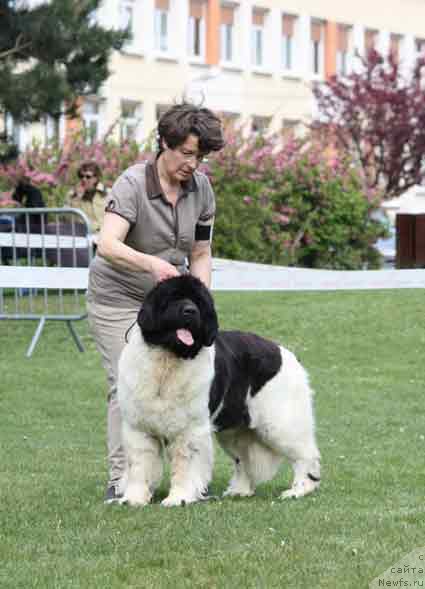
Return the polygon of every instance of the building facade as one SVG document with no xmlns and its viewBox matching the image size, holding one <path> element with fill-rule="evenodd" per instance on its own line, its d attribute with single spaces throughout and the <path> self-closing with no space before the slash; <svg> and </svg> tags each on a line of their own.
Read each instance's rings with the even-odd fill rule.
<svg viewBox="0 0 425 589">
<path fill-rule="evenodd" d="M 407 73 L 417 56 L 425 51 L 425 2 L 421 0 L 400 0 L 344 2 L 333 0 L 105 0 L 95 18 L 106 27 L 131 27 L 132 39 L 122 51 L 114 53 L 111 63 L 112 74 L 97 96 L 82 99 L 79 121 L 61 121 L 58 129 L 53 129 L 51 123 L 25 128 L 13 126 L 13 121 L 8 121 L 9 129 L 23 148 L 37 135 L 42 141 L 58 131 L 62 139 L 83 126 L 90 140 L 100 139 L 110 129 L 116 137 L 135 138 L 141 143 L 151 134 L 161 113 L 175 102 L 185 97 L 221 113 L 224 119 L 238 120 L 254 132 L 285 129 L 310 120 L 314 110 L 311 85 L 336 73 L 344 75 L 357 66 L 356 52 L 363 55 L 371 46 L 386 54 L 391 50 L 401 62 Z"/>
</svg>

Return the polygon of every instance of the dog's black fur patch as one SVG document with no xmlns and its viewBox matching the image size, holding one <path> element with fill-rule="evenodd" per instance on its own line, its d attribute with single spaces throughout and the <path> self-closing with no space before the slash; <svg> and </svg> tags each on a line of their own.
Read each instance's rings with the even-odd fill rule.
<svg viewBox="0 0 425 589">
<path fill-rule="evenodd" d="M 185 275 L 166 280 L 158 284 L 147 296 L 137 318 L 145 341 L 149 344 L 164 347 L 182 358 L 194 358 L 203 346 L 210 346 L 215 340 L 215 375 L 211 386 L 209 408 L 210 414 L 214 416 L 214 426 L 218 431 L 239 426 L 249 426 L 250 420 L 247 405 L 247 395 L 255 396 L 267 382 L 277 374 L 283 364 L 279 345 L 254 334 L 237 331 L 218 331 L 218 322 L 213 299 L 209 291 L 200 280 L 190 275 Z M 188 347 L 176 337 L 176 331 L 181 328 L 189 329 L 195 342 Z"/>
<path fill-rule="evenodd" d="M 280 349 L 278 345 L 255 334 L 236 331 L 219 331 L 215 344 L 215 377 L 210 392 L 209 414 L 214 415 L 214 425 L 217 431 L 240 426 L 250 426 L 250 421 L 246 402 L 248 394 L 253 398 L 261 389 L 281 369 L 282 361 Z"/>
</svg>

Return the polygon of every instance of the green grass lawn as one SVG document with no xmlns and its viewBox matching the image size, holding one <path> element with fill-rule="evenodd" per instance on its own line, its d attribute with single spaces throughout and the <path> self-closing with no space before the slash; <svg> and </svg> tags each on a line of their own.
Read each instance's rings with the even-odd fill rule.
<svg viewBox="0 0 425 589">
<path fill-rule="evenodd" d="M 157 502 L 144 509 L 102 505 L 106 479 L 105 440 L 105 378 L 85 321 L 75 324 L 88 350 L 79 354 L 65 326 L 54 323 L 47 326 L 31 360 L 24 357 L 36 323 L 1 321 L 0 440 L 0 587 L 9 589 L 56 588 L 106 589 L 131 588 L 339 588 L 367 587 L 372 579 L 412 550 L 425 545 L 424 465 L 425 321 L 424 291 L 388 291 L 382 292 L 313 293 L 216 293 L 216 298 L 221 326 L 255 331 L 279 341 L 294 351 L 310 373 L 315 390 L 318 440 L 322 455 L 323 480 L 318 493 L 301 499 L 282 502 L 277 497 L 289 483 L 289 470 L 284 468 L 273 482 L 260 486 L 255 498 L 223 500 L 179 508 L 163 509 Z M 232 465 L 218 449 L 212 491 L 220 495 L 225 488 Z M 168 482 L 165 478 L 158 497 L 165 497 Z"/>
</svg>

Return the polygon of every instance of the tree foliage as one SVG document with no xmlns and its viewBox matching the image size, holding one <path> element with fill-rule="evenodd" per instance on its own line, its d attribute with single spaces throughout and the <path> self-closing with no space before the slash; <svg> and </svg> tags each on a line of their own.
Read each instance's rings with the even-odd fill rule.
<svg viewBox="0 0 425 589">
<path fill-rule="evenodd" d="M 425 173 L 423 162 L 425 151 L 425 112 L 424 59 L 418 59 L 412 71 L 408 76 L 404 75 L 403 66 L 391 53 L 387 59 L 373 49 L 366 57 L 360 58 L 364 67 L 345 77 L 334 77 L 323 84 L 316 86 L 314 91 L 318 104 L 320 124 L 328 125 L 339 143 L 353 154 L 357 162 L 361 165 L 366 183 L 370 189 L 380 189 L 386 198 L 397 196 L 408 188 L 421 182 Z"/>
<path fill-rule="evenodd" d="M 20 2 L 0 0 L 0 110 L 11 115 L 18 122 L 31 122 L 39 120 L 47 114 L 57 119 L 62 113 L 75 114 L 78 97 L 96 93 L 109 74 L 108 64 L 112 50 L 121 48 L 128 36 L 128 31 L 106 30 L 96 23 L 94 16 L 101 0 L 52 0 L 31 8 Z"/>
</svg>

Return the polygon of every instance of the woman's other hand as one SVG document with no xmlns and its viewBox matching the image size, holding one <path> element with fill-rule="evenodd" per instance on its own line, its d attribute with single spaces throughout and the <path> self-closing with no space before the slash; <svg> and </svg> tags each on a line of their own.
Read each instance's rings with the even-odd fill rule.
<svg viewBox="0 0 425 589">
<path fill-rule="evenodd" d="M 160 282 L 169 278 L 174 277 L 179 275 L 179 273 L 175 267 L 171 264 L 155 256 L 151 256 L 151 271 L 156 281 Z"/>
</svg>

